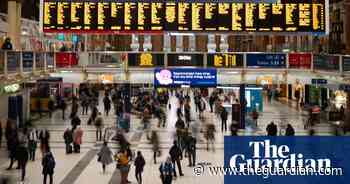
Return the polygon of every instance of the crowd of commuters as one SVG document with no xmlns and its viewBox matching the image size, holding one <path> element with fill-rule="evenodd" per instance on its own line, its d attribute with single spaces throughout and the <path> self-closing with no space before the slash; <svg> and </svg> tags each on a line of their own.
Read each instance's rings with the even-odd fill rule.
<svg viewBox="0 0 350 184">
<path fill-rule="evenodd" d="M 135 168 L 135 176 L 137 183 L 142 184 L 142 174 L 147 163 L 141 151 L 137 151 L 136 157 L 124 133 L 129 131 L 130 123 L 126 121 L 130 113 L 137 115 L 144 133 L 152 146 L 153 158 L 153 164 L 158 164 L 162 183 L 169 184 L 176 178 L 185 175 L 183 168 L 183 157 L 188 159 L 187 167 L 195 167 L 197 163 L 197 143 L 205 141 L 207 150 L 215 151 L 215 144 L 216 126 L 221 127 L 221 132 L 226 133 L 229 129 L 234 137 L 238 134 L 237 122 L 233 122 L 228 126 L 229 112 L 224 106 L 225 98 L 222 98 L 221 92 L 216 90 L 208 96 L 199 89 L 186 90 L 170 89 L 164 91 L 140 92 L 132 97 L 128 105 L 122 88 L 106 88 L 102 90 L 92 87 L 80 88 L 78 95 L 72 97 L 71 101 L 59 97 L 51 106 L 57 105 L 62 111 L 62 119 L 66 118 L 66 111 L 69 102 L 71 107 L 69 116 L 71 126 L 64 131 L 63 136 L 67 154 L 80 153 L 84 132 L 82 127 L 81 116 L 88 116 L 88 121 L 83 123 L 96 128 L 96 141 L 104 143 L 97 155 L 98 162 L 102 164 L 102 171 L 106 174 L 107 167 L 115 162 L 116 167 L 120 172 L 121 184 L 129 184 L 128 175 L 133 161 Z M 21 180 L 25 180 L 27 161 L 35 161 L 35 153 L 40 142 L 43 172 L 43 183 L 46 184 L 47 180 L 52 184 L 56 162 L 50 148 L 50 133 L 47 129 L 37 130 L 33 128 L 17 128 L 16 123 L 9 120 L 6 127 L 5 134 L 10 160 L 9 170 L 13 168 L 13 163 L 18 162 L 17 168 L 21 170 Z M 156 162 L 162 154 L 158 132 L 158 128 L 165 128 L 167 123 L 167 111 L 175 111 L 176 117 L 174 128 L 175 134 L 173 144 L 168 152 L 164 153 L 166 158 L 164 162 Z M 117 129 L 115 135 L 112 139 L 119 143 L 119 149 L 115 152 L 107 145 L 110 137 L 107 133 L 107 128 L 103 118 L 111 115 L 112 111 L 116 117 L 115 121 Z M 277 125 L 272 122 L 266 127 L 267 135 L 274 136 L 278 135 Z M 295 132 L 293 127 L 288 123 L 285 133 L 288 136 L 293 136 Z M 209 120 L 207 114 L 210 110 L 219 121 L 218 126 L 215 120 Z M 251 115 L 257 125 L 259 116 L 258 112 L 254 110 Z M 171 97 L 176 99 L 177 105 L 170 102 Z M 103 112 L 99 108 L 100 101 L 102 102 Z M 152 125 L 152 119 L 156 119 L 156 124 Z M 239 103 L 237 99 L 233 99 L 234 103 Z M 131 106 L 131 111 L 127 111 L 129 105 Z"/>
</svg>

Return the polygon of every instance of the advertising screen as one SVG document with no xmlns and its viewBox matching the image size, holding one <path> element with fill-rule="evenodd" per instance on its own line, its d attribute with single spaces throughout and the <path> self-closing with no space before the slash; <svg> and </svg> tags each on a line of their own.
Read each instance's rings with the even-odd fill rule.
<svg viewBox="0 0 350 184">
<path fill-rule="evenodd" d="M 154 85 L 157 86 L 180 86 L 184 85 L 194 87 L 215 87 L 217 83 L 217 73 L 216 69 L 210 68 L 212 69 L 194 68 L 174 68 L 170 69 L 156 68 L 154 74 Z"/>
<path fill-rule="evenodd" d="M 219 2 L 215 1 L 202 1 L 198 0 L 186 1 L 143 1 L 117 0 L 113 1 L 103 0 L 99 1 L 89 0 L 44 0 L 43 13 L 43 28 L 45 32 L 64 32 L 68 31 L 87 32 L 141 32 L 184 31 L 199 32 L 204 31 L 233 32 L 307 32 L 326 33 L 326 5 L 325 0 L 312 1 L 308 0 L 300 0 L 296 1 L 288 0 L 284 0 L 277 3 L 260 2 L 224 1 Z"/>
</svg>

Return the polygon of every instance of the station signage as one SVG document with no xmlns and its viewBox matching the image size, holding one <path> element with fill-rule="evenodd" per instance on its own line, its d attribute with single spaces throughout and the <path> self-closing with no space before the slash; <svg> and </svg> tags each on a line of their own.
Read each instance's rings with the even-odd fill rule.
<svg viewBox="0 0 350 184">
<path fill-rule="evenodd" d="M 262 54 L 258 53 L 260 54 L 248 54 L 246 55 L 247 61 L 247 67 L 254 67 L 261 68 L 259 67 L 266 68 L 285 68 L 286 66 L 286 54 Z"/>
<path fill-rule="evenodd" d="M 18 71 L 19 71 L 20 65 L 20 52 L 7 52 L 7 69 L 9 73 L 14 73 Z"/>
<path fill-rule="evenodd" d="M 342 60 L 343 71 L 350 71 L 350 56 L 344 56 L 343 55 Z"/>
<path fill-rule="evenodd" d="M 319 70 L 337 71 L 339 71 L 339 56 L 327 55 L 319 55 L 317 54 L 313 56 L 313 63 L 314 69 Z"/>
<path fill-rule="evenodd" d="M 324 34 L 326 31 L 326 9 L 327 5 L 325 0 L 310 1 L 308 0 L 287 0 L 277 1 L 279 3 L 246 1 L 224 1 L 226 2 L 203 0 L 165 1 L 105 0 L 44 0 L 43 9 L 43 28 L 44 32 L 84 32 L 92 33 L 99 32 L 160 32 L 166 31 L 189 32 L 258 32 L 300 32 Z"/>
<path fill-rule="evenodd" d="M 32 71 L 33 68 L 34 54 L 33 52 L 22 52 L 22 60 L 23 70 L 24 72 L 28 72 Z"/>
<path fill-rule="evenodd" d="M 313 79 L 312 78 L 311 83 L 316 85 L 327 84 L 328 83 L 327 79 Z"/>
<path fill-rule="evenodd" d="M 169 53 L 171 54 L 167 54 L 168 64 L 168 66 L 204 66 L 203 63 L 203 54 L 195 54 L 179 53 L 181 54 Z"/>
<path fill-rule="evenodd" d="M 217 53 L 219 54 L 208 54 L 207 57 L 207 66 L 211 67 L 224 68 L 228 68 L 243 67 L 243 54 L 237 54 L 229 53 L 221 54 Z"/>
<path fill-rule="evenodd" d="M 311 60 L 312 56 L 311 53 L 290 53 L 289 55 L 288 53 L 289 68 L 302 69 L 310 69 L 311 67 Z"/>
<path fill-rule="evenodd" d="M 154 72 L 154 85 L 157 86 L 171 87 L 172 86 L 181 86 L 202 87 L 216 87 L 217 83 L 217 73 L 216 69 L 212 68 L 205 69 L 203 68 L 156 68 Z"/>
<path fill-rule="evenodd" d="M 128 65 L 131 67 L 149 67 L 164 66 L 164 54 L 150 53 L 129 53 L 128 56 Z"/>
</svg>

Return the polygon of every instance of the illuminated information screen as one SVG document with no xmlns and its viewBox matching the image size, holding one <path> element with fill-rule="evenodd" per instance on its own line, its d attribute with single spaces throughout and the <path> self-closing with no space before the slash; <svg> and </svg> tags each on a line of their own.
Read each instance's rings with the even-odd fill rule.
<svg viewBox="0 0 350 184">
<path fill-rule="evenodd" d="M 224 2 L 194 1 L 158 1 L 160 2 L 144 1 L 94 0 L 44 0 L 44 6 L 43 28 L 45 32 L 63 32 L 67 31 L 92 32 L 160 32 L 164 31 L 193 32 L 211 31 L 226 32 L 310 32 L 325 33 L 326 29 L 325 13 L 325 0 L 282 0 L 281 3 L 258 3 L 250 2 L 246 3 L 238 2 Z"/>
</svg>

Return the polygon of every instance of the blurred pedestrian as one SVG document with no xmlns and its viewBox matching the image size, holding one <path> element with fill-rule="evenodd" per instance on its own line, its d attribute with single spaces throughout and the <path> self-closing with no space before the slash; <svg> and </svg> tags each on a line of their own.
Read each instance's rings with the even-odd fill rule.
<svg viewBox="0 0 350 184">
<path fill-rule="evenodd" d="M 43 156 L 46 153 L 49 146 L 50 133 L 49 132 L 47 129 L 44 129 L 40 132 L 39 136 L 40 144 L 40 148 Z"/>
<path fill-rule="evenodd" d="M 104 106 L 104 110 L 106 115 L 108 116 L 111 108 L 111 101 L 108 96 L 105 96 L 103 100 Z"/>
<path fill-rule="evenodd" d="M 73 134 L 73 148 L 75 153 L 80 153 L 80 148 L 82 143 L 83 131 L 79 125 L 74 131 Z"/>
<path fill-rule="evenodd" d="M 108 144 L 106 140 L 103 144 L 102 148 L 101 148 L 99 153 L 98 154 L 98 163 L 99 161 L 102 165 L 103 172 L 104 174 L 106 170 L 106 166 L 107 166 L 113 162 L 112 156 L 112 152 L 108 146 Z"/>
<path fill-rule="evenodd" d="M 56 162 L 54 157 L 49 148 L 44 155 L 42 160 L 42 164 L 43 170 L 42 169 L 43 179 L 43 184 L 46 184 L 47 182 L 47 176 L 49 176 L 49 178 L 50 184 L 53 184 L 53 181 L 54 169 L 56 165 Z"/>
<path fill-rule="evenodd" d="M 29 156 L 29 160 L 34 161 L 35 161 L 35 155 L 37 147 L 37 143 L 38 137 L 37 132 L 35 128 L 33 128 L 30 132 L 28 136 L 28 146 Z"/>
<path fill-rule="evenodd" d="M 67 105 L 64 99 L 61 99 L 60 105 L 62 112 L 62 119 L 65 120 L 65 111 L 67 107 Z"/>
<path fill-rule="evenodd" d="M 266 129 L 268 137 L 269 136 L 276 136 L 278 131 L 277 129 L 277 125 L 275 125 L 273 121 L 271 123 L 267 125 Z"/>
<path fill-rule="evenodd" d="M 74 130 L 70 130 L 68 127 L 65 131 L 63 136 L 66 147 L 66 154 L 68 154 L 72 153 L 73 149 L 71 144 L 73 143 L 73 133 L 72 131 Z"/>
<path fill-rule="evenodd" d="M 295 135 L 295 131 L 291 124 L 287 124 L 287 126 L 285 134 L 287 136 L 294 136 Z"/>
<path fill-rule="evenodd" d="M 153 130 L 151 134 L 151 139 L 150 139 L 151 141 L 153 153 L 153 160 L 155 165 L 157 163 L 156 159 L 158 155 L 159 157 L 161 153 L 160 154 L 159 143 L 159 138 L 157 132 Z"/>
<path fill-rule="evenodd" d="M 221 112 L 221 116 L 222 124 L 221 128 L 222 132 L 227 131 L 227 125 L 228 113 L 226 109 L 224 107 L 223 110 Z"/>
<path fill-rule="evenodd" d="M 215 125 L 211 123 L 209 123 L 206 125 L 206 129 L 205 136 L 207 140 L 207 151 L 211 150 L 210 149 L 210 145 L 211 146 L 213 151 L 215 151 L 215 131 L 216 133 Z"/>
<path fill-rule="evenodd" d="M 162 163 L 159 168 L 160 173 L 162 182 L 164 184 L 171 184 L 173 179 L 173 173 L 176 172 L 175 169 L 175 167 L 173 163 L 172 162 L 170 157 L 167 157 L 165 162 Z"/>
<path fill-rule="evenodd" d="M 49 117 L 52 118 L 52 114 L 54 110 L 54 102 L 52 98 L 50 98 L 48 102 Z"/>
<path fill-rule="evenodd" d="M 140 150 L 139 152 L 138 150 L 137 155 L 134 162 L 135 168 L 135 176 L 138 183 L 138 184 L 142 184 L 142 174 L 144 167 L 146 163 L 144 158 Z"/>
<path fill-rule="evenodd" d="M 171 156 L 171 160 L 175 167 L 175 163 L 177 166 L 179 171 L 179 175 L 182 176 L 184 176 L 183 171 L 182 173 L 181 161 L 183 158 L 182 154 L 182 150 L 180 148 L 177 143 L 177 141 L 175 141 L 174 140 L 173 145 L 170 149 L 169 154 Z M 177 177 L 176 170 L 175 168 L 174 171 L 174 176 Z"/>
<path fill-rule="evenodd" d="M 102 116 L 103 115 L 99 112 L 97 117 L 95 121 L 96 135 L 96 140 L 98 141 L 102 141 L 102 134 L 104 122 Z"/>
</svg>

